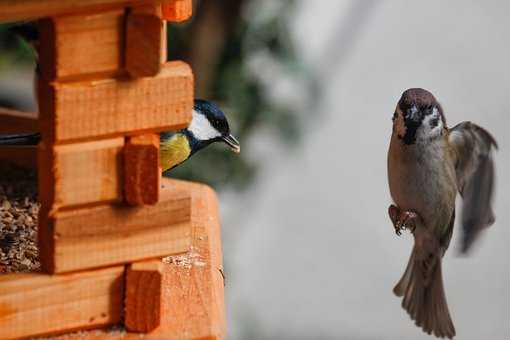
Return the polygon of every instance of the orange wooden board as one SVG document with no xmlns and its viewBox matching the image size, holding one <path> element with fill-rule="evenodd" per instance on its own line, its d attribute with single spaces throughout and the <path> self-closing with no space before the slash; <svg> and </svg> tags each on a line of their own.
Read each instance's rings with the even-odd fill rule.
<svg viewBox="0 0 510 340">
<path fill-rule="evenodd" d="M 164 263 L 159 259 L 156 260 L 133 263 L 128 267 L 126 277 L 125 314 L 124 323 L 128 331 L 146 333 L 152 331 L 161 325 L 161 308 L 164 298 L 162 294 L 164 288 L 163 283 L 163 269 Z"/>
<path fill-rule="evenodd" d="M 162 5 L 163 19 L 173 22 L 181 22 L 190 19 L 192 15 L 193 8 L 193 4 L 192 0 L 163 0 Z"/>
<path fill-rule="evenodd" d="M 169 62 L 164 65 L 160 73 L 155 77 L 133 79 L 129 78 L 120 79 L 112 78 L 97 80 L 85 80 L 74 82 L 53 82 L 49 84 L 42 81 L 39 87 L 40 125 L 44 140 L 60 142 L 65 142 L 101 137 L 179 129 L 187 126 L 191 119 L 191 114 L 193 103 L 193 77 L 190 67 L 182 62 Z"/>
<path fill-rule="evenodd" d="M 157 0 L 64 0 L 0 0 L 0 22 L 17 21 L 33 19 L 66 14 L 106 10 L 104 9 L 118 8 L 128 6 L 160 2 Z"/>
<path fill-rule="evenodd" d="M 59 276 L 54 276 L 36 273 L 32 274 L 18 274 L 0 275 L 0 339 L 14 339 L 36 335 L 67 331 L 76 329 L 100 327 L 105 325 L 118 323 L 121 319 L 124 278 L 124 266 L 93 271 Z"/>
<path fill-rule="evenodd" d="M 147 134 L 143 135 L 135 136 L 129 138 L 124 149 L 124 189 L 126 202 L 133 205 L 150 204 L 157 204 L 159 197 L 161 174 L 159 151 L 160 137 L 156 134 Z"/>
<path fill-rule="evenodd" d="M 39 217 L 39 244 L 41 260 L 44 271 L 52 273 L 60 273 L 149 259 L 184 252 L 190 249 L 191 236 L 190 213 L 190 192 L 186 183 L 166 179 L 162 183 L 159 202 L 155 205 L 134 207 L 123 204 L 94 206 L 68 210 L 56 211 L 49 214 L 42 208 Z"/>
<path fill-rule="evenodd" d="M 130 11 L 126 18 L 126 47 L 125 49 L 126 69 L 131 76 L 136 77 L 141 77 L 154 76 L 159 73 L 161 67 L 166 61 L 167 55 L 166 51 L 167 45 L 166 25 L 161 16 L 161 4 L 133 7 Z"/>
<path fill-rule="evenodd" d="M 124 137 L 80 143 L 49 146 L 44 142 L 39 145 L 38 159 L 39 165 L 39 200 L 44 207 L 53 210 L 68 206 L 74 206 L 100 202 L 122 201 L 122 152 L 124 145 Z"/>
<path fill-rule="evenodd" d="M 119 73 L 123 65 L 123 51 L 125 31 L 124 26 L 125 18 L 123 9 L 117 9 L 108 11 L 78 15 L 62 16 L 43 19 L 39 22 L 40 41 L 39 56 L 39 62 L 42 77 L 49 80 L 67 78 L 96 73 L 111 74 Z"/>
</svg>

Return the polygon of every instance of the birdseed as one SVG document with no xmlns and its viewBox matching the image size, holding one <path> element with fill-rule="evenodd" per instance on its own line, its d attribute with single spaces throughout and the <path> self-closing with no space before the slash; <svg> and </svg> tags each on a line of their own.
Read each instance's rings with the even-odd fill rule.
<svg viewBox="0 0 510 340">
<path fill-rule="evenodd" d="M 2 164 L 0 167 L 0 274 L 9 273 L 35 272 L 40 270 L 39 254 L 37 246 L 37 233 L 39 204 L 37 200 L 36 188 L 37 184 L 35 171 L 23 169 L 8 165 Z"/>
</svg>

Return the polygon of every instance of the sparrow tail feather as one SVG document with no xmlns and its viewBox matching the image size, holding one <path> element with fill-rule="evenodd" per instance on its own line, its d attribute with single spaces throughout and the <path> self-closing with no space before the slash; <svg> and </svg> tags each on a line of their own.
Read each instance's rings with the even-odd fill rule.
<svg viewBox="0 0 510 340">
<path fill-rule="evenodd" d="M 456 333 L 448 308 L 444 291 L 442 275 L 441 256 L 438 254 L 425 259 L 419 257 L 415 246 L 411 255 L 406 269 L 402 277 L 393 290 L 396 296 L 403 297 L 402 303 L 402 307 L 406 310 L 417 326 L 422 328 L 425 333 L 432 334 L 441 338 L 453 338 Z"/>
</svg>

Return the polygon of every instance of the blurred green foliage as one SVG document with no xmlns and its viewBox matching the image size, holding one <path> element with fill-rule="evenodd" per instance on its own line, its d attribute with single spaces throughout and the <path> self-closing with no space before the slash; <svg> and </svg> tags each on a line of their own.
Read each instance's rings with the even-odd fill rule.
<svg viewBox="0 0 510 340">
<path fill-rule="evenodd" d="M 32 64 L 34 59 L 34 55 L 30 46 L 21 39 L 8 31 L 12 24 L 0 24 L 0 72 L 5 71 L 5 68 L 12 66 L 14 63 L 19 64 L 20 67 L 26 67 Z"/>
<path fill-rule="evenodd" d="M 313 83 L 308 71 L 300 61 L 292 43 L 290 28 L 290 21 L 294 4 L 293 0 L 279 2 L 278 10 L 255 18 L 251 14 L 261 11 L 260 4 L 264 1 L 240 1 L 240 6 L 218 5 L 217 11 L 222 17 L 211 22 L 233 22 L 230 31 L 227 26 L 222 29 L 225 42 L 217 59 L 213 62 L 208 58 L 194 57 L 191 51 L 195 32 L 203 32 L 192 25 L 200 25 L 201 10 L 211 10 L 212 4 L 207 9 L 203 6 L 206 1 L 199 2 L 195 12 L 197 17 L 188 25 L 170 25 L 168 30 L 169 38 L 169 57 L 183 59 L 191 63 L 195 70 L 201 67 L 195 67 L 196 59 L 201 59 L 217 67 L 207 89 L 198 88 L 198 96 L 205 92 L 206 99 L 212 100 L 220 104 L 228 116 L 232 131 L 241 142 L 241 150 L 246 150 L 246 143 L 254 140 L 249 137 L 255 136 L 258 129 L 270 129 L 275 137 L 272 141 L 294 147 L 299 140 L 303 123 L 302 112 L 291 103 L 271 99 L 271 90 L 265 82 L 254 74 L 249 65 L 252 57 L 262 53 L 274 63 L 278 64 L 286 73 L 294 74 L 294 78 L 299 81 Z M 252 182 L 262 161 L 248 156 L 242 151 L 240 155 L 233 154 L 221 145 L 214 145 L 204 152 L 195 155 L 193 159 L 172 171 L 170 176 L 209 183 L 215 187 L 231 186 L 237 189 L 242 189 Z M 253 7 L 248 14 L 247 6 Z M 210 41 L 214 41 L 214 31 L 212 35 Z M 199 39 L 207 41 L 207 36 Z"/>
</svg>

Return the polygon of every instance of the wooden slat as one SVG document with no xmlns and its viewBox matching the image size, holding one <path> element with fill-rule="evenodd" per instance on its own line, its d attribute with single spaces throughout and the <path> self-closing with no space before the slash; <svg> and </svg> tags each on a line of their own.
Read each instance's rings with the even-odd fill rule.
<svg viewBox="0 0 510 340">
<path fill-rule="evenodd" d="M 124 186 L 125 198 L 128 203 L 132 205 L 157 204 L 160 189 L 161 171 L 159 159 L 159 135 L 155 134 L 146 134 L 144 135 L 134 136 L 129 138 L 124 149 Z"/>
<path fill-rule="evenodd" d="M 163 292 L 161 318 L 161 326 L 153 333 L 155 339 L 159 336 L 178 339 L 186 338 L 191 339 L 222 339 L 225 334 L 224 279 L 222 272 L 221 234 L 219 223 L 217 198 L 213 190 L 204 185 L 190 184 L 192 195 L 192 247 L 190 252 L 177 256 L 165 259 L 166 263 L 163 268 Z"/>
<path fill-rule="evenodd" d="M 123 205 L 103 205 L 78 209 L 53 212 L 50 217 L 42 208 L 40 213 L 39 244 L 41 255 L 41 261 L 44 271 L 52 273 L 59 273 L 130 262 L 159 257 L 184 252 L 189 249 L 191 240 L 190 211 L 190 200 L 189 191 L 186 184 L 177 181 L 165 180 L 162 184 L 159 203 L 153 206 L 131 207 Z"/>
<path fill-rule="evenodd" d="M 37 166 L 37 146 L 0 146 L 0 162 L 13 164 L 25 168 L 32 169 Z"/>
<path fill-rule="evenodd" d="M 163 19 L 174 22 L 181 22 L 189 19 L 192 15 L 193 8 L 193 4 L 192 0 L 163 0 L 162 5 Z"/>
<path fill-rule="evenodd" d="M 127 270 L 126 281 L 125 312 L 125 319 L 124 323 L 127 329 L 132 332 L 141 332 L 146 333 L 151 331 L 160 326 L 161 318 L 161 312 L 163 285 L 163 262 L 159 259 L 150 261 L 142 262 L 131 264 Z"/>
<path fill-rule="evenodd" d="M 34 132 L 38 131 L 38 117 L 37 113 L 25 112 L 18 111 L 4 108 L 0 108 L 0 134 L 19 133 L 25 133 Z"/>
<path fill-rule="evenodd" d="M 48 80 L 67 78 L 100 73 L 106 75 L 118 74 L 123 66 L 124 26 L 124 9 L 117 9 L 108 11 L 88 14 L 56 17 L 40 20 L 39 25 L 40 39 L 39 58 L 41 77 Z"/>
<path fill-rule="evenodd" d="M 165 65 L 156 77 L 132 79 L 107 79 L 95 81 L 63 82 L 55 82 L 50 85 L 44 83 L 39 87 L 40 123 L 45 139 L 59 142 L 93 138 L 101 136 L 110 136 L 179 129 L 187 126 L 191 118 L 191 113 L 193 102 L 193 79 L 190 67 L 182 62 L 170 62 Z"/>
<path fill-rule="evenodd" d="M 134 7 L 127 16 L 126 29 L 126 50 L 125 54 L 126 62 L 126 69 L 132 77 L 143 77 L 154 76 L 159 73 L 161 67 L 166 61 L 166 25 L 161 16 L 161 5 L 157 4 L 155 5 Z"/>
<path fill-rule="evenodd" d="M 91 328 L 118 323 L 121 319 L 123 292 L 123 282 L 124 266 L 60 276 L 52 276 L 44 274 L 18 274 L 0 275 L 0 339 L 14 339 L 31 336 L 87 328 Z"/>
<path fill-rule="evenodd" d="M 66 14 L 83 12 L 88 11 L 98 11 L 106 9 L 123 7 L 128 6 L 158 2 L 157 0 L 64 0 L 0 0 L 0 22 L 17 21 L 41 18 Z"/>
<path fill-rule="evenodd" d="M 122 201 L 122 152 L 124 144 L 124 138 L 118 138 L 81 143 L 49 146 L 45 142 L 40 143 L 38 156 L 39 166 L 39 201 L 51 210 L 55 210 L 67 206 L 73 206 L 101 202 Z"/>
</svg>

